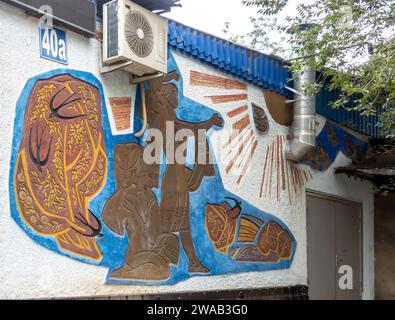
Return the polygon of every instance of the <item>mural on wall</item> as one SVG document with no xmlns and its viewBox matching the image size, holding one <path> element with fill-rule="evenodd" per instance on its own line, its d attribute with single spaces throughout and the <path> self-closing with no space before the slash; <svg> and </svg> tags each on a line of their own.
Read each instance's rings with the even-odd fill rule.
<svg viewBox="0 0 395 320">
<path fill-rule="evenodd" d="M 132 101 L 131 97 L 110 97 L 109 99 L 115 124 L 116 130 L 119 131 L 129 130 L 131 127 L 131 115 Z"/>
<path fill-rule="evenodd" d="M 241 213 L 241 204 L 236 200 L 232 198 L 228 197 L 226 198 L 235 202 L 235 206 L 231 207 L 226 201 L 219 205 L 209 204 L 206 207 L 205 219 L 206 225 L 206 229 L 210 239 L 215 245 L 216 249 L 221 253 L 228 254 L 229 248 L 234 243 L 236 235 L 238 220 Z"/>
<path fill-rule="evenodd" d="M 276 262 L 290 259 L 293 251 L 293 242 L 290 233 L 274 221 L 265 222 L 258 218 L 241 212 L 242 208 L 240 202 L 227 196 L 226 198 L 235 202 L 235 206 L 231 207 L 226 201 L 219 205 L 211 204 L 207 205 L 206 210 L 206 228 L 211 241 L 215 244 L 217 251 L 223 253 L 240 262 Z"/>
<path fill-rule="evenodd" d="M 364 142 L 331 121 L 327 120 L 321 132 L 316 138 L 316 147 L 308 153 L 301 162 L 316 170 L 325 171 L 331 166 L 339 152 L 341 152 L 347 157 L 351 159 L 356 163 L 360 163 L 364 160 L 368 150 L 368 143 Z"/>
<path fill-rule="evenodd" d="M 290 205 L 295 202 L 298 195 L 309 181 L 313 179 L 313 175 L 311 170 L 301 167 L 294 163 L 286 159 L 283 152 L 285 144 L 290 137 L 277 135 L 272 144 L 267 147 L 262 167 L 263 171 L 259 196 L 262 198 L 275 198 L 279 203 L 282 192 L 287 192 Z M 327 120 L 322 130 L 316 138 L 316 147 L 306 154 L 305 158 L 300 162 L 316 170 L 325 171 L 331 166 L 340 151 L 355 162 L 359 162 L 363 161 L 368 149 L 368 144 L 347 132 L 339 126 Z M 273 183 L 276 188 L 274 193 L 272 187 Z"/>
<path fill-rule="evenodd" d="M 269 129 L 269 122 L 267 117 L 263 108 L 253 103 L 252 104 L 254 123 L 256 128 L 259 133 L 264 135 L 264 134 L 268 133 Z"/>
<path fill-rule="evenodd" d="M 259 196 L 262 198 L 275 198 L 278 203 L 283 192 L 288 193 L 289 204 L 295 203 L 297 197 L 304 188 L 304 187 L 308 181 L 312 180 L 313 176 L 310 170 L 298 167 L 294 162 L 287 160 L 283 151 L 285 147 L 286 140 L 290 137 L 284 136 L 276 135 L 273 143 L 267 146 L 264 158 L 264 163 L 262 166 L 262 176 Z M 272 186 L 275 185 L 275 191 L 274 193 Z"/>
<path fill-rule="evenodd" d="M 231 174 L 236 170 L 240 173 L 237 179 L 237 184 L 241 184 L 242 180 L 250 168 L 252 160 L 258 146 L 258 141 L 254 133 L 253 126 L 257 126 L 258 131 L 263 130 L 265 134 L 268 129 L 268 122 L 265 114 L 258 110 L 258 105 L 256 111 L 258 111 L 255 118 L 256 122 L 252 123 L 249 114 L 247 86 L 242 82 L 192 70 L 190 72 L 190 85 L 199 87 L 218 88 L 228 90 L 238 90 L 242 93 L 236 94 L 210 95 L 205 97 L 210 99 L 213 104 L 220 105 L 229 103 L 240 102 L 242 105 L 226 113 L 227 117 L 233 121 L 232 126 L 232 131 L 229 139 L 223 147 L 226 153 L 225 158 L 229 159 L 225 169 L 227 174 Z M 239 146 L 236 154 L 234 151 L 234 146 Z"/>
<path fill-rule="evenodd" d="M 103 185 L 106 178 L 107 160 L 105 144 L 102 133 L 101 99 L 97 88 L 68 75 L 61 75 L 37 82 L 31 91 L 25 112 L 22 137 L 15 165 L 14 184 L 17 207 L 23 221 L 39 234 L 55 237 L 60 249 L 91 259 L 100 260 L 101 254 L 95 239 L 101 236 L 101 223 L 96 213 L 91 212 L 88 207 L 89 200 L 96 195 Z"/>
<path fill-rule="evenodd" d="M 136 143 L 115 144 L 114 155 L 114 170 L 116 181 L 116 190 L 107 202 L 102 213 L 102 218 L 106 226 L 115 233 L 122 236 L 126 233 L 129 240 L 129 244 L 125 259 L 125 264 L 120 268 L 112 272 L 111 277 L 147 277 L 158 280 L 160 276 L 169 277 L 169 271 L 157 261 L 168 261 L 176 264 L 178 260 L 177 253 L 172 252 L 170 244 L 179 241 L 174 236 L 167 239 L 165 235 L 160 238 L 160 217 L 159 206 L 151 189 L 158 186 L 159 180 L 159 167 L 155 165 L 147 165 L 143 160 L 143 147 Z M 151 264 L 146 270 L 138 268 L 146 265 L 151 260 Z M 157 270 L 151 270 L 154 266 Z"/>
<path fill-rule="evenodd" d="M 224 172 L 228 175 L 239 174 L 241 168 L 241 173 L 235 181 L 239 186 L 243 180 L 247 183 L 249 176 L 247 175 L 258 146 L 262 143 L 266 144 L 267 140 L 260 139 L 266 135 L 270 136 L 270 127 L 269 120 L 263 107 L 258 105 L 253 102 L 249 103 L 247 88 L 244 83 L 201 72 L 190 70 L 190 85 L 196 87 L 217 88 L 225 90 L 233 90 L 229 94 L 205 95 L 215 105 L 226 107 L 230 103 L 239 103 L 241 105 L 225 113 L 232 123 L 232 133 L 228 141 L 224 144 L 226 167 Z M 287 142 L 291 136 L 277 134 L 271 137 L 272 141 L 267 144 L 263 152 L 263 162 L 260 166 L 262 173 L 257 197 L 279 202 L 286 201 L 292 206 L 302 194 L 306 184 L 314 178 L 311 170 L 286 159 L 284 152 Z M 342 152 L 348 157 L 357 162 L 363 158 L 367 151 L 367 144 L 338 126 L 327 120 L 323 130 L 316 138 L 316 148 L 307 154 L 305 158 L 301 163 L 309 166 L 315 170 L 327 170 L 334 161 L 338 152 Z M 265 89 L 263 93 L 267 110 L 275 123 L 285 127 L 291 125 L 293 120 L 293 109 L 292 104 L 286 104 L 287 97 Z M 248 110 L 251 105 L 251 112 Z"/>
<path fill-rule="evenodd" d="M 183 78 L 171 52 L 168 75 L 147 82 L 146 88 L 147 115 L 149 127 L 161 131 L 166 140 L 166 121 L 173 121 L 175 131 L 188 128 L 191 133 L 169 150 L 165 139 L 161 149 L 162 163 L 148 165 L 143 158 L 145 151 L 151 144 L 130 134 L 112 135 L 102 85 L 92 74 L 68 69 L 55 70 L 28 80 L 18 101 L 14 129 L 10 176 L 10 194 L 11 214 L 15 221 L 34 241 L 53 251 L 83 262 L 109 268 L 106 284 L 171 285 L 191 277 L 290 268 L 296 249 L 296 241 L 290 229 L 278 218 L 260 210 L 224 187 L 218 164 L 210 162 L 200 163 L 197 159 L 215 159 L 211 146 L 210 137 L 214 130 L 222 130 L 224 120 L 218 112 L 184 96 Z M 241 103 L 237 107 L 222 114 L 232 122 L 230 139 L 222 146 L 230 157 L 224 168 L 226 174 L 241 168 L 235 183 L 248 182 L 247 172 L 262 138 L 271 137 L 262 156 L 262 176 L 258 190 L 260 197 L 279 201 L 283 193 L 287 193 L 291 204 L 312 176 L 311 170 L 286 161 L 283 151 L 288 137 L 283 135 L 268 136 L 270 128 L 269 120 L 261 106 L 249 104 L 246 84 L 238 81 L 191 71 L 190 85 L 241 91 L 237 94 L 207 95 L 213 104 Z M 324 170 L 330 166 L 339 151 L 356 160 L 363 159 L 367 144 L 328 121 L 317 139 L 317 148 L 303 162 L 315 169 Z M 126 120 L 130 115 L 127 105 L 132 99 L 126 98 L 109 103 L 118 128 L 129 126 Z M 175 156 L 175 150 L 186 142 L 185 165 L 168 161 Z M 139 91 L 135 100 L 134 127 L 137 132 L 141 124 L 138 111 L 141 99 Z M 197 139 L 199 129 L 208 130 L 205 142 Z M 230 152 L 236 142 L 240 143 L 235 157 Z"/>
<path fill-rule="evenodd" d="M 122 221 L 133 219 L 142 222 L 128 224 L 129 238 L 134 240 L 129 247 L 125 265 L 111 274 L 111 278 L 154 280 L 160 280 L 167 279 L 170 274 L 170 263 L 177 264 L 180 250 L 180 242 L 188 257 L 189 273 L 207 273 L 208 269 L 202 264 L 196 254 L 191 234 L 189 193 L 198 190 L 204 177 L 215 175 L 212 164 L 196 164 L 192 170 L 184 165 L 177 163 L 167 165 L 163 177 L 160 206 L 156 203 L 151 190 L 158 183 L 159 171 L 159 166 L 144 165 L 143 154 L 143 149 L 133 157 L 127 152 L 118 152 L 128 147 L 117 145 L 115 153 L 116 161 L 117 183 L 125 187 L 123 196 L 111 198 L 103 213 L 103 219 L 110 228 L 119 234 L 123 234 Z M 176 113 L 178 106 L 178 90 L 176 86 L 168 81 L 179 80 L 177 73 L 173 72 L 165 76 L 150 81 L 146 94 L 146 100 L 148 108 L 147 119 L 151 128 L 159 130 L 166 140 L 166 121 L 173 121 L 176 132 L 181 129 L 191 129 L 198 142 L 198 129 L 208 130 L 214 126 L 222 126 L 222 119 L 216 114 L 206 121 L 197 123 L 183 121 L 177 118 Z M 175 158 L 174 152 L 183 142 L 176 142 L 172 150 L 164 149 L 164 155 L 168 158 Z M 128 180 L 128 171 L 134 173 Z M 143 184 L 139 185 L 138 181 L 146 179 Z M 155 177 L 148 182 L 146 177 Z M 169 145 L 165 139 L 163 146 Z M 134 218 L 124 218 L 133 215 Z"/>
<path fill-rule="evenodd" d="M 270 129 L 269 120 L 265 112 L 264 108 L 254 103 L 251 103 L 252 118 L 249 111 L 247 88 L 244 83 L 235 80 L 231 80 L 216 76 L 191 70 L 190 75 L 190 85 L 195 86 L 233 90 L 240 90 L 245 92 L 237 94 L 228 94 L 207 96 L 214 104 L 226 106 L 227 103 L 240 101 L 241 106 L 235 108 L 226 113 L 227 117 L 232 121 L 232 132 L 228 141 L 223 146 L 227 162 L 225 171 L 228 175 L 241 172 L 236 181 L 239 186 L 248 172 L 259 144 L 263 142 L 260 138 L 268 134 Z M 289 204 L 293 204 L 304 189 L 305 184 L 312 179 L 312 173 L 307 169 L 300 168 L 294 163 L 286 159 L 284 153 L 285 145 L 288 137 L 284 135 L 275 135 L 272 141 L 265 149 L 262 166 L 262 176 L 257 196 L 261 198 L 272 199 L 280 203 L 282 193 L 287 194 Z M 266 90 L 264 94 L 267 107 L 274 121 L 281 125 L 288 125 L 292 123 L 292 107 L 285 104 L 286 97 Z M 234 152 L 235 147 L 239 150 Z"/>
<path fill-rule="evenodd" d="M 85 263 L 108 267 L 107 284 L 129 284 L 170 285 L 194 276 L 217 275 L 243 272 L 273 270 L 290 268 L 296 248 L 295 238 L 285 224 L 274 216 L 260 210 L 224 188 L 218 166 L 215 162 L 190 161 L 184 165 L 166 161 L 173 156 L 174 150 L 168 150 L 164 140 L 162 152 L 163 163 L 148 165 L 142 157 L 149 143 L 130 135 L 112 135 L 102 87 L 94 76 L 88 73 L 61 68 L 33 78 L 28 81 L 18 101 L 14 129 L 10 176 L 10 193 L 11 215 L 19 226 L 37 243 L 53 251 Z M 210 136 L 213 130 L 221 130 L 224 120 L 217 112 L 184 96 L 182 75 L 170 53 L 169 74 L 147 83 L 146 98 L 149 126 L 163 132 L 166 128 L 166 121 L 174 121 L 175 130 L 186 128 L 193 132 L 187 138 L 188 150 L 184 157 L 197 159 L 214 157 L 211 148 Z M 202 142 L 196 139 L 199 129 L 208 130 L 204 148 L 200 148 Z M 249 118 L 235 123 L 235 128 L 253 129 Z M 138 111 L 135 114 L 135 129 L 142 125 Z M 237 81 L 217 84 L 223 86 L 241 86 Z M 254 153 L 257 142 L 252 139 L 249 153 Z M 232 113 L 241 115 L 248 110 L 242 107 Z M 137 110 L 142 99 L 137 92 L 136 105 Z"/>
</svg>

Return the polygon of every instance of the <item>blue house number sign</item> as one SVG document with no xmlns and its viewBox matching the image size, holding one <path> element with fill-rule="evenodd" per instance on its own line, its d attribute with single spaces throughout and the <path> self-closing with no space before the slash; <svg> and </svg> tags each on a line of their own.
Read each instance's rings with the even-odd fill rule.
<svg viewBox="0 0 395 320">
<path fill-rule="evenodd" d="M 46 25 L 41 25 L 39 29 L 40 37 L 40 57 L 47 59 L 63 64 L 68 65 L 67 49 L 66 32 L 57 28 L 53 27 L 49 27 Z"/>
</svg>

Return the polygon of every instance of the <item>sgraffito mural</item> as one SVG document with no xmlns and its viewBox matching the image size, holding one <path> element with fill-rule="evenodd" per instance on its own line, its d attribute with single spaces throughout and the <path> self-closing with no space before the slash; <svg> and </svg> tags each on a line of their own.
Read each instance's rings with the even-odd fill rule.
<svg viewBox="0 0 395 320">
<path fill-rule="evenodd" d="M 207 273 L 208 269 L 202 264 L 197 256 L 191 235 L 190 212 L 190 199 L 189 194 L 199 188 L 204 177 L 215 175 L 212 165 L 208 164 L 202 165 L 198 164 L 191 169 L 182 164 L 176 163 L 166 165 L 162 181 L 160 205 L 154 199 L 151 189 L 157 186 L 159 174 L 159 166 L 144 164 L 143 155 L 143 149 L 135 145 L 117 145 L 115 153 L 115 171 L 118 177 L 117 184 L 123 187 L 121 192 L 115 194 L 109 201 L 103 213 L 103 218 L 108 226 L 117 233 L 123 234 L 123 221 L 135 220 L 128 225 L 129 239 L 133 241 L 128 249 L 126 264 L 112 273 L 110 277 L 125 279 L 161 280 L 169 278 L 171 263 L 177 265 L 180 253 L 180 242 L 188 257 L 189 273 Z M 178 81 L 179 77 L 175 71 L 163 77 L 150 81 L 146 94 L 147 98 L 148 113 L 147 118 L 151 128 L 159 130 L 166 138 L 166 122 L 170 121 L 174 124 L 176 132 L 181 129 L 190 129 L 197 138 L 198 128 L 207 130 L 216 125 L 221 126 L 222 121 L 218 115 L 214 115 L 206 121 L 193 123 L 181 120 L 175 115 L 178 107 L 178 88 L 168 81 Z M 182 142 L 177 142 L 172 150 L 164 149 L 164 155 L 169 159 L 169 152 L 174 153 L 170 157 L 175 158 L 174 152 Z M 163 146 L 169 146 L 165 139 Z M 134 172 L 129 178 L 127 172 Z"/>
<path fill-rule="evenodd" d="M 185 164 L 171 163 L 167 161 L 177 147 L 171 150 L 167 149 L 165 140 L 161 151 L 162 163 L 148 165 L 143 158 L 144 150 L 149 147 L 149 143 L 132 135 L 112 135 L 102 85 L 92 74 L 68 69 L 55 70 L 35 77 L 28 81 L 18 101 L 14 129 L 10 177 L 10 198 L 12 218 L 37 243 L 51 250 L 82 262 L 108 267 L 107 284 L 143 284 L 154 285 L 173 284 L 192 277 L 290 268 L 296 248 L 296 241 L 290 229 L 278 218 L 260 210 L 224 188 L 217 163 L 196 163 L 196 157 L 214 158 L 209 137 L 214 130 L 222 130 L 223 117 L 215 111 L 183 96 L 183 80 L 174 59 L 170 53 L 169 74 L 146 83 L 147 116 L 149 127 L 164 132 L 167 121 L 173 121 L 175 130 L 189 129 L 192 137 L 187 137 L 188 147 L 187 158 L 192 154 L 192 160 Z M 197 137 L 199 129 L 208 130 L 203 155 L 195 151 L 200 150 Z M 268 128 L 266 116 L 257 110 L 256 121 L 263 135 Z M 141 125 L 138 111 L 141 99 L 138 92 L 136 97 L 135 132 Z M 239 82 L 217 80 L 220 86 L 242 86 Z M 234 126 L 248 128 L 250 118 Z M 232 113 L 245 112 L 242 107 Z"/>
<path fill-rule="evenodd" d="M 263 106 L 255 103 L 257 99 L 249 93 L 248 89 L 244 83 L 208 73 L 186 68 L 189 75 L 189 83 L 192 88 L 206 88 L 196 94 L 202 100 L 206 98 L 219 110 L 223 110 L 231 125 L 232 131 L 229 141 L 221 144 L 225 154 L 225 174 L 232 177 L 238 175 L 234 182 L 242 187 L 251 183 L 249 173 L 254 157 L 259 158 L 259 168 L 260 174 L 258 180 L 259 187 L 253 191 L 258 198 L 285 204 L 294 205 L 303 197 L 306 184 L 313 179 L 313 170 L 326 171 L 333 163 L 340 151 L 355 162 L 361 161 L 367 152 L 368 144 L 332 122 L 325 120 L 324 128 L 318 134 L 316 140 L 316 148 L 307 153 L 301 163 L 308 166 L 303 166 L 288 160 L 285 156 L 285 148 L 291 137 L 288 132 L 293 119 L 293 105 L 286 103 L 287 97 L 266 89 L 263 92 L 266 109 L 271 118 L 271 124 Z M 221 94 L 209 94 L 216 91 L 220 90 Z M 271 127 L 275 129 L 271 133 Z M 231 105 L 232 110 L 228 111 Z"/>
<path fill-rule="evenodd" d="M 291 161 L 287 160 L 283 151 L 287 142 L 290 137 L 282 135 L 276 135 L 273 142 L 266 147 L 264 158 L 264 163 L 262 166 L 262 177 L 260 187 L 259 198 L 274 199 L 278 202 L 280 202 L 282 192 L 283 193 L 287 193 L 289 204 L 296 203 L 298 197 L 300 197 L 305 186 L 313 177 L 312 172 L 307 168 L 303 168 Z M 275 185 L 275 190 L 271 187 Z"/>
<path fill-rule="evenodd" d="M 247 174 L 251 168 L 254 157 L 258 157 L 257 151 L 262 144 L 267 144 L 259 158 L 263 160 L 260 164 L 259 186 L 256 190 L 256 197 L 280 203 L 282 199 L 286 199 L 290 205 L 295 204 L 298 198 L 302 196 L 305 185 L 313 178 L 311 171 L 307 168 L 302 168 L 293 162 L 286 159 L 284 152 L 287 141 L 291 136 L 277 134 L 270 137 L 270 123 L 264 108 L 256 103 L 250 101 L 247 88 L 244 83 L 205 73 L 190 70 L 190 86 L 195 87 L 204 87 L 211 90 L 219 88 L 223 90 L 232 90 L 231 94 L 225 92 L 221 95 L 207 95 L 214 105 L 224 108 L 230 103 L 241 104 L 225 113 L 232 125 L 232 132 L 230 138 L 222 146 L 225 153 L 225 174 L 232 175 L 239 174 L 235 182 L 240 185 L 248 180 Z M 282 95 L 265 90 L 264 94 L 266 107 L 274 123 L 286 126 L 292 124 L 293 110 L 292 106 L 286 105 L 286 98 Z M 234 89 L 240 92 L 235 94 Z"/>
<path fill-rule="evenodd" d="M 110 97 L 109 102 L 111 106 L 113 117 L 115 123 L 116 131 L 121 132 L 130 129 L 131 125 L 131 115 L 132 101 L 131 97 Z"/>
<path fill-rule="evenodd" d="M 232 208 L 226 201 L 219 205 L 209 204 L 206 208 L 206 229 L 211 241 L 215 244 L 217 251 L 228 255 L 237 261 L 242 262 L 277 262 L 281 260 L 290 260 L 293 250 L 293 243 L 292 238 L 287 230 L 283 229 L 277 222 L 271 221 L 267 223 L 255 216 L 249 215 L 241 212 L 242 208 L 240 202 L 227 196 L 226 198 L 233 201 L 237 204 Z M 231 251 L 228 250 L 232 247 Z"/>
<path fill-rule="evenodd" d="M 316 147 L 308 153 L 302 161 L 305 164 L 316 170 L 325 171 L 328 169 L 335 160 L 339 152 L 341 152 L 347 157 L 351 159 L 356 163 L 360 163 L 364 160 L 368 150 L 368 143 L 364 142 L 331 121 L 326 121 L 323 129 L 316 138 Z"/>
<path fill-rule="evenodd" d="M 200 163 L 197 159 L 216 159 L 211 146 L 210 136 L 216 130 L 223 130 L 224 116 L 232 122 L 230 138 L 222 147 L 228 154 L 236 141 L 240 152 L 224 164 L 225 174 L 231 174 L 236 167 L 242 169 L 236 180 L 237 185 L 249 179 L 247 173 L 258 145 L 270 130 L 270 122 L 261 106 L 249 103 L 246 85 L 242 82 L 191 70 L 189 85 L 226 90 L 239 90 L 238 94 L 206 95 L 212 104 L 220 106 L 229 102 L 240 102 L 239 106 L 222 114 L 184 96 L 183 79 L 172 53 L 170 53 L 168 75 L 146 82 L 146 97 L 148 127 L 160 131 L 165 139 L 160 150 L 161 163 L 148 164 L 144 159 L 144 152 L 152 145 L 148 138 L 138 139 L 131 134 L 112 134 L 104 93 L 100 82 L 92 74 L 68 69 L 59 69 L 34 77 L 27 82 L 17 103 L 10 173 L 10 194 L 11 214 L 18 225 L 37 243 L 51 250 L 82 262 L 109 268 L 106 284 L 171 285 L 192 277 L 290 268 L 294 257 L 297 243 L 291 231 L 280 219 L 257 208 L 224 187 L 219 168 L 215 161 Z M 261 172 L 257 193 L 260 198 L 280 199 L 283 192 L 287 193 L 291 204 L 313 175 L 312 170 L 328 170 L 339 151 L 356 161 L 363 159 L 368 145 L 331 122 L 327 122 L 317 138 L 317 148 L 307 155 L 303 163 L 311 167 L 299 166 L 286 160 L 283 152 L 288 136 L 275 134 L 263 150 Z M 129 104 L 133 99 L 110 100 L 113 117 L 118 129 L 127 129 L 133 120 L 135 132 L 141 128 L 140 95 L 138 91 L 135 101 L 134 120 L 130 118 Z M 188 129 L 189 135 L 169 149 L 166 139 L 167 121 L 173 123 L 175 132 L 181 129 Z M 175 149 L 186 143 L 185 164 L 174 163 L 167 160 L 175 157 Z M 204 141 L 197 139 L 200 128 L 207 131 Z"/>
<path fill-rule="evenodd" d="M 106 150 L 102 132 L 101 98 L 98 89 L 85 82 L 68 75 L 59 75 L 49 79 L 37 81 L 32 89 L 26 106 L 22 131 L 22 137 L 15 164 L 14 181 L 15 200 L 21 217 L 26 224 L 39 234 L 54 237 L 61 249 L 93 260 L 99 260 L 102 255 L 96 243 L 96 237 L 101 236 L 101 222 L 88 208 L 89 200 L 97 194 L 102 187 L 106 178 L 107 162 Z"/>
</svg>

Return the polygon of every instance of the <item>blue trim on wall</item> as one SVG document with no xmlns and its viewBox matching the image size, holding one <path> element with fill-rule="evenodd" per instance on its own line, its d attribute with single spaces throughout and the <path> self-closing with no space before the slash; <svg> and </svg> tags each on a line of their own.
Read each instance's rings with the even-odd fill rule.
<svg viewBox="0 0 395 320">
<path fill-rule="evenodd" d="M 300 163 L 308 165 L 313 168 L 317 169 L 321 171 L 326 171 L 333 163 L 336 159 L 338 154 L 341 152 L 345 155 L 351 154 L 349 157 L 355 162 L 361 161 L 361 159 L 358 159 L 358 155 L 355 151 L 359 150 L 359 154 L 365 157 L 368 151 L 369 144 L 359 139 L 345 130 L 339 126 L 333 123 L 328 122 L 327 120 L 322 130 L 316 138 L 315 146 L 314 150 L 315 154 L 320 154 L 320 145 L 327 156 L 327 162 L 320 161 L 318 169 L 313 163 L 313 159 L 305 160 Z M 337 143 L 335 144 L 329 140 L 330 131 L 329 126 L 331 126 L 333 131 L 332 135 L 336 135 Z M 355 149 L 354 154 L 350 148 L 350 144 Z M 346 137 L 350 140 L 348 145 L 346 142 Z"/>
<path fill-rule="evenodd" d="M 136 138 L 132 135 L 116 136 L 112 135 L 106 106 L 103 88 L 99 80 L 91 73 L 68 69 L 57 69 L 35 76 L 28 80 L 17 102 L 14 124 L 14 133 L 12 143 L 12 153 L 10 162 L 9 183 L 9 195 L 11 215 L 16 222 L 34 241 L 47 248 L 53 251 L 77 260 L 90 264 L 105 266 L 113 264 L 122 265 L 124 258 L 122 258 L 127 248 L 127 238 L 122 238 L 114 234 L 107 228 L 103 225 L 103 239 L 96 239 L 103 256 L 102 260 L 97 262 L 61 250 L 53 237 L 39 235 L 23 222 L 19 214 L 15 200 L 14 185 L 14 173 L 16 160 L 22 138 L 25 110 L 32 90 L 37 81 L 51 78 L 63 74 L 67 74 L 84 81 L 96 87 L 100 91 L 103 127 L 103 134 L 105 138 L 109 169 L 106 183 L 99 194 L 89 202 L 89 209 L 99 218 L 105 203 L 115 190 L 115 179 L 113 171 L 113 156 L 114 145 L 118 143 L 135 142 Z"/>
</svg>

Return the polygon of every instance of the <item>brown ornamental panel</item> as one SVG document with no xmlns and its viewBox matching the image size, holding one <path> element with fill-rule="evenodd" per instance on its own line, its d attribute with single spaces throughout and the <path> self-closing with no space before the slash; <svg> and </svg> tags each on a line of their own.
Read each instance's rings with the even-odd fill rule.
<svg viewBox="0 0 395 320">
<path fill-rule="evenodd" d="M 88 201 L 96 195 L 105 183 L 107 172 L 107 160 L 105 144 L 102 131 L 101 99 L 98 89 L 87 83 L 67 75 L 60 75 L 50 79 L 37 81 L 30 94 L 25 114 L 22 138 L 17 159 L 14 180 L 16 200 L 20 215 L 27 225 L 40 234 L 55 237 L 59 247 L 63 250 L 89 259 L 100 260 L 102 256 L 95 239 L 101 236 L 101 222 L 88 208 Z"/>
</svg>

